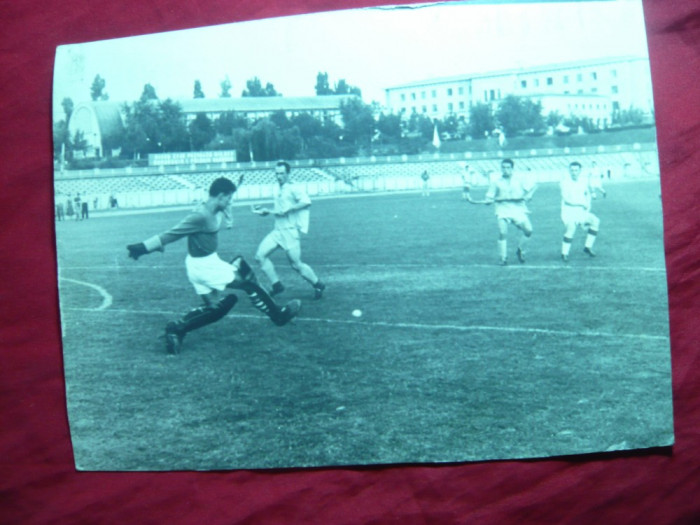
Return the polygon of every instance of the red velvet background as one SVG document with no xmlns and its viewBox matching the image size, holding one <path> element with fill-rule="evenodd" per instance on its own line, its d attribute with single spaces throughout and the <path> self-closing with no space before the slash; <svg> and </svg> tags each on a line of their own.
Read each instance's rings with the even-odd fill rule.
<svg viewBox="0 0 700 525">
<path fill-rule="evenodd" d="M 74 470 L 66 415 L 57 296 L 52 201 L 51 116 L 52 71 L 55 47 L 60 45 L 276 16 L 382 4 L 371 0 L 299 0 L 267 3 L 238 0 L 192 0 L 54 1 L 6 0 L 0 4 L 0 115 L 1 238 L 0 355 L 0 523 L 402 523 L 622 523 L 700 523 L 700 162 L 700 3 L 696 0 L 644 0 L 654 84 L 662 181 L 670 303 L 676 445 L 670 450 L 532 461 L 513 461 L 438 466 L 192 473 L 78 473 Z"/>
</svg>

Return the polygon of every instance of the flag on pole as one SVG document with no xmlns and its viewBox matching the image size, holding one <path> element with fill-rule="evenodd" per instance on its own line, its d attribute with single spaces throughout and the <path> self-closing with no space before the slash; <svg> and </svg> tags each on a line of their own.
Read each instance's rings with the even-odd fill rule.
<svg viewBox="0 0 700 525">
<path fill-rule="evenodd" d="M 436 149 L 440 149 L 441 143 L 438 131 L 437 124 L 435 124 L 434 128 L 434 132 L 433 139 L 432 143 Z"/>
</svg>

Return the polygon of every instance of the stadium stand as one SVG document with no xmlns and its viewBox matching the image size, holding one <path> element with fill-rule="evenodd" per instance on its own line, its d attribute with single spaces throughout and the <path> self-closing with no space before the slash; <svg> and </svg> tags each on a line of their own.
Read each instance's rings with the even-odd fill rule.
<svg viewBox="0 0 700 525">
<path fill-rule="evenodd" d="M 490 177 L 497 176 L 501 158 L 508 156 L 514 159 L 517 171 L 529 173 L 540 182 L 558 181 L 570 161 L 577 160 L 584 165 L 584 171 L 594 160 L 610 180 L 655 176 L 659 176 L 659 165 L 655 144 L 637 145 L 625 147 L 566 150 L 518 151 L 476 156 L 465 154 L 403 156 L 301 161 L 293 161 L 292 180 L 306 185 L 306 190 L 312 195 L 339 194 L 360 191 L 368 192 L 414 190 L 420 187 L 420 174 L 425 170 L 429 171 L 432 188 L 455 188 L 461 186 L 465 166 L 469 164 L 473 184 L 487 184 Z M 270 199 L 276 179 L 274 173 L 274 162 L 258 163 L 217 163 L 209 165 L 165 166 L 154 168 L 136 168 L 55 172 L 54 191 L 60 195 L 73 195 L 79 193 L 89 199 L 96 199 L 106 207 L 110 196 L 116 196 L 121 207 L 139 207 L 189 204 L 204 197 L 206 189 L 215 178 L 224 176 L 236 181 L 242 172 L 246 180 L 237 195 L 237 199 Z"/>
</svg>

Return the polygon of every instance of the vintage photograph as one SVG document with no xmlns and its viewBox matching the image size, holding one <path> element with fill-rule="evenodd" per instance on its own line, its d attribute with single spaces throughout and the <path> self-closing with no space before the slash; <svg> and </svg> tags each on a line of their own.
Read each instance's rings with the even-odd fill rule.
<svg viewBox="0 0 700 525">
<path fill-rule="evenodd" d="M 76 468 L 85 471 L 223 470 L 461 462 L 546 457 L 670 447 L 674 439 L 663 226 L 652 85 L 641 0 L 448 2 L 338 11 L 256 21 L 60 46 L 56 52 L 53 93 L 54 179 L 57 264 L 68 415 Z"/>
</svg>

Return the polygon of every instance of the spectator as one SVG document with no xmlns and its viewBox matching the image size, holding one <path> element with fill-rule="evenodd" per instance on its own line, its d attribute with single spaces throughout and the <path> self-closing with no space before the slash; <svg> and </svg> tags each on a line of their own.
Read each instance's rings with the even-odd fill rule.
<svg viewBox="0 0 700 525">
<path fill-rule="evenodd" d="M 81 220 L 84 219 L 88 219 L 89 217 L 89 208 L 88 201 L 87 199 L 81 202 Z"/>
<path fill-rule="evenodd" d="M 70 194 L 69 194 L 66 201 L 66 213 L 68 217 L 72 217 L 74 214 L 73 202 L 71 198 Z"/>
<path fill-rule="evenodd" d="M 75 217 L 76 221 L 81 219 L 82 201 L 79 191 L 76 196 L 74 198 L 74 209 Z"/>
<path fill-rule="evenodd" d="M 55 196 L 55 217 L 57 221 L 61 221 L 64 220 L 65 216 L 64 211 L 64 207 L 63 203 L 59 200 L 58 196 Z"/>
</svg>

